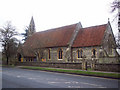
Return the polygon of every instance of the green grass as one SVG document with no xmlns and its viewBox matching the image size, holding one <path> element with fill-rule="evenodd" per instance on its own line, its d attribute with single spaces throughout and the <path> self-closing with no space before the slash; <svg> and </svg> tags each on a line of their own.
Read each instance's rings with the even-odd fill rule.
<svg viewBox="0 0 120 90">
<path fill-rule="evenodd" d="M 11 65 L 0 65 L 3 67 L 15 67 L 15 65 L 13 64 Z"/>
<path fill-rule="evenodd" d="M 57 69 L 55 68 L 49 68 L 35 67 L 27 66 L 23 66 L 20 68 L 27 69 L 40 70 L 54 71 L 59 72 L 69 73 L 78 74 L 90 75 L 99 76 L 109 77 L 114 78 L 120 78 L 120 74 L 116 73 L 111 73 L 97 72 L 87 71 L 73 70 Z"/>
</svg>

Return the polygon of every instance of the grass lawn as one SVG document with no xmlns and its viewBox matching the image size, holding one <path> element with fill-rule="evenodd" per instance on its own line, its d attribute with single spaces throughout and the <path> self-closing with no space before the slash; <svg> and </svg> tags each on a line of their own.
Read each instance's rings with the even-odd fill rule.
<svg viewBox="0 0 120 90">
<path fill-rule="evenodd" d="M 5 67 L 15 67 L 15 65 L 13 64 L 11 65 L 0 65 L 0 66 Z"/>
<path fill-rule="evenodd" d="M 67 70 L 63 69 L 49 68 L 35 67 L 27 66 L 23 66 L 20 68 L 27 69 L 40 70 L 52 71 L 59 72 L 68 73 L 77 74 L 88 75 L 99 76 L 108 77 L 115 78 L 119 78 L 120 80 L 120 74 L 116 73 L 109 73 L 105 72 L 107 73 L 103 72 L 100 72 L 88 71 L 74 70 Z"/>
</svg>

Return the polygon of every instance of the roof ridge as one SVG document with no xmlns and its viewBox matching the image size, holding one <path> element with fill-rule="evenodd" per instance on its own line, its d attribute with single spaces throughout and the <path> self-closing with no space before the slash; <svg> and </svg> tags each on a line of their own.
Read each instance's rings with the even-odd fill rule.
<svg viewBox="0 0 120 90">
<path fill-rule="evenodd" d="M 81 29 L 91 28 L 101 26 L 107 25 L 108 24 L 103 24 L 101 25 L 96 25 L 92 26 L 84 27 Z"/>
<path fill-rule="evenodd" d="M 54 28 L 49 29 L 42 31 L 37 32 L 35 33 L 39 33 L 43 32 L 56 30 L 67 27 L 75 25 L 77 25 L 77 23 L 76 23 L 74 24 L 73 24 L 62 26 Z"/>
</svg>

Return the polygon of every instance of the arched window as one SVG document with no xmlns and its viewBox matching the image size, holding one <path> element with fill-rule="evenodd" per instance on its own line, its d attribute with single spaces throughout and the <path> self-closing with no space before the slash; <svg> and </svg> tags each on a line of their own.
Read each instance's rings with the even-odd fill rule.
<svg viewBox="0 0 120 90">
<path fill-rule="evenodd" d="M 78 57 L 76 58 L 82 58 L 83 56 L 83 50 L 81 49 L 79 50 L 77 50 L 77 55 Z"/>
<path fill-rule="evenodd" d="M 96 49 L 92 49 L 92 55 L 95 56 L 96 56 Z"/>
<path fill-rule="evenodd" d="M 48 59 L 51 59 L 50 49 L 48 49 Z"/>
<path fill-rule="evenodd" d="M 63 59 L 63 50 L 60 48 L 58 51 L 58 59 Z"/>
</svg>

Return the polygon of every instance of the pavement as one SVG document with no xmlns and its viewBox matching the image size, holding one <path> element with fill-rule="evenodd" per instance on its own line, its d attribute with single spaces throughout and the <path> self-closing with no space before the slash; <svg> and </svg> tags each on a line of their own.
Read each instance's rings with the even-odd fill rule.
<svg viewBox="0 0 120 90">
<path fill-rule="evenodd" d="M 16 68 L 11 68 L 3 67 L 2 70 L 2 87 L 5 88 L 117 88 L 119 87 L 118 83 L 119 81 L 115 79 L 102 78 L 98 77 L 87 76 L 79 75 L 75 75 L 63 73 L 49 72 L 37 70 L 31 70 Z"/>
</svg>

